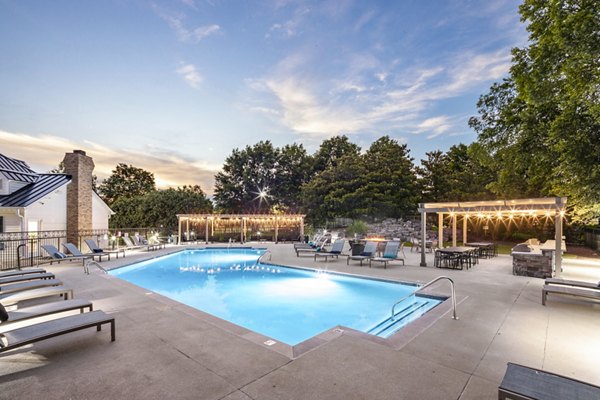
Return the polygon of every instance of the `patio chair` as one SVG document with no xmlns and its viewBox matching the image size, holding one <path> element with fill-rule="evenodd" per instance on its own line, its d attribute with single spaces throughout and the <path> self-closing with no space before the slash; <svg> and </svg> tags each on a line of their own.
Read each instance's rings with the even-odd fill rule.
<svg viewBox="0 0 600 400">
<path fill-rule="evenodd" d="M 74 244 L 70 243 L 64 243 L 63 246 L 67 252 L 68 251 L 73 257 L 80 257 L 86 259 L 84 260 L 92 259 L 92 260 L 96 257 L 98 257 L 98 261 L 102 262 L 102 257 L 107 255 L 110 261 L 110 254 L 107 254 L 103 252 L 99 253 L 82 253 Z M 85 261 L 84 264 L 85 266 Z"/>
<path fill-rule="evenodd" d="M 12 311 L 7 311 L 0 302 L 0 327 L 3 327 L 12 323 L 16 322 L 64 312 L 78 310 L 83 313 L 86 308 L 89 312 L 93 310 L 93 305 L 89 300 L 81 299 L 70 299 L 72 300 L 56 301 L 22 308 Z"/>
<path fill-rule="evenodd" d="M 83 266 L 86 260 L 90 258 L 90 256 L 81 254 L 82 255 L 73 255 L 69 256 L 64 253 L 60 252 L 55 246 L 51 245 L 42 245 L 41 247 L 49 254 L 52 259 L 49 264 L 56 262 L 60 263 L 62 261 L 81 260 Z"/>
<path fill-rule="evenodd" d="M 23 301 L 57 296 L 62 296 L 65 301 L 73 297 L 73 289 L 62 285 L 58 285 L 60 286 L 46 287 L 6 294 L 0 294 L 0 301 L 5 307 L 15 305 Z"/>
<path fill-rule="evenodd" d="M 123 236 L 122 239 L 125 244 L 125 248 L 129 250 L 142 248 L 140 247 L 143 247 L 135 244 L 134 244 L 131 238 L 127 236 Z"/>
<path fill-rule="evenodd" d="M 4 295 L 5 294 L 14 293 L 34 289 L 48 287 L 57 286 L 62 285 L 62 281 L 55 279 L 42 279 L 38 280 L 23 282 L 14 283 L 0 286 L 0 294 Z"/>
<path fill-rule="evenodd" d="M 17 276 L 12 276 L 0 278 L 0 286 L 7 284 L 21 282 L 49 279 L 54 279 L 55 277 L 54 273 L 50 273 L 44 272 L 46 273 L 30 274 L 23 275 Z"/>
<path fill-rule="evenodd" d="M 502 381 L 498 389 L 498 400 L 514 399 L 518 400 L 541 399 L 553 400 L 572 399 L 600 399 L 600 387 L 584 382 L 556 374 L 508 362 L 507 369 Z"/>
<path fill-rule="evenodd" d="M 131 239 L 135 245 L 139 248 L 144 248 L 148 251 L 156 250 L 159 248 L 158 247 L 152 244 L 148 243 L 148 241 L 144 238 L 143 237 L 135 235 L 131 237 Z"/>
<path fill-rule="evenodd" d="M 582 288 L 566 286 L 554 285 L 544 285 L 542 291 L 542 304 L 546 306 L 547 295 L 550 293 L 555 294 L 570 295 L 570 296 L 587 298 L 600 301 L 600 290 L 590 290 Z"/>
<path fill-rule="evenodd" d="M 330 251 L 324 252 L 315 252 L 314 255 L 314 260 L 316 261 L 318 256 L 319 257 L 324 257 L 326 262 L 327 262 L 328 258 L 330 257 L 334 257 L 338 259 L 344 247 L 345 241 L 344 239 L 339 239 L 334 242 Z"/>
<path fill-rule="evenodd" d="M 553 285 L 560 285 L 576 287 L 590 289 L 600 290 L 600 282 L 596 283 L 580 281 L 568 280 L 557 278 L 548 278 L 544 281 L 546 285 L 552 284 Z"/>
<path fill-rule="evenodd" d="M 109 261 L 111 257 L 111 254 L 116 254 L 117 260 L 119 257 L 119 253 L 122 253 L 124 258 L 125 256 L 125 249 L 109 250 L 105 250 L 97 246 L 96 242 L 94 240 L 90 239 L 86 239 L 85 242 L 88 247 L 95 256 L 100 256 L 100 262 L 101 260 L 101 256 L 99 255 L 106 256 L 107 254 Z"/>
<path fill-rule="evenodd" d="M 377 242 L 368 241 L 365 246 L 362 252 L 358 255 L 348 255 L 347 258 L 347 265 L 349 265 L 349 261 L 352 260 L 356 260 L 360 261 L 360 265 L 362 266 L 363 261 L 367 260 L 375 256 L 375 253 L 377 249 Z"/>
<path fill-rule="evenodd" d="M 45 273 L 46 271 L 45 269 L 39 268 L 29 268 L 27 269 L 19 269 L 17 270 L 0 273 L 0 278 L 10 277 L 15 276 L 21 276 L 30 274 Z"/>
<path fill-rule="evenodd" d="M 318 247 L 312 248 L 314 247 L 297 247 L 294 249 L 296 253 L 297 257 L 299 257 L 301 253 L 302 254 L 306 254 L 307 253 L 311 255 L 316 253 L 322 251 L 327 244 L 328 244 L 330 237 L 325 237 Z"/>
<path fill-rule="evenodd" d="M 385 269 L 387 265 L 390 261 L 402 261 L 403 266 L 405 262 L 403 258 L 399 258 L 398 254 L 400 250 L 404 245 L 397 241 L 390 241 L 386 243 L 386 244 L 383 256 L 381 257 L 373 257 L 369 258 L 369 267 L 371 267 L 373 262 L 379 262 L 383 263 Z"/>
<path fill-rule="evenodd" d="M 111 341 L 115 341 L 115 320 L 114 316 L 107 315 L 103 311 L 97 310 L 86 313 L 73 315 L 34 324 L 1 333 L 0 335 L 4 340 L 0 342 L 0 352 L 4 352 L 29 344 L 79 330 L 95 327 L 100 331 L 103 324 L 111 324 Z"/>
</svg>

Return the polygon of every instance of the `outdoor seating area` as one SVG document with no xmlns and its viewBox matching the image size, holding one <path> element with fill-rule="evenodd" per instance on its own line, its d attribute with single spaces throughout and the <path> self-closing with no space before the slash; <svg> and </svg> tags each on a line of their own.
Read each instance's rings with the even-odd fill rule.
<svg viewBox="0 0 600 400">
<path fill-rule="evenodd" d="M 42 269 L 35 269 L 10 272 L 13 279 L 20 275 L 31 280 L 26 283 L 11 283 L 0 287 L 0 354 L 5 352 L 37 342 L 80 330 L 96 327 L 99 332 L 104 324 L 110 324 L 111 330 L 111 341 L 115 341 L 116 336 L 115 327 L 115 318 L 99 310 L 93 310 L 92 302 L 82 299 L 73 299 L 73 289 L 62 285 L 61 280 L 51 279 L 55 274 L 46 272 Z M 65 316 L 60 314 L 78 310 L 79 314 Z M 23 325 L 18 323 L 30 320 L 34 322 Z M 37 300 L 34 305 L 26 305 L 30 302 Z M 48 316 L 59 316 L 48 320 Z"/>
</svg>

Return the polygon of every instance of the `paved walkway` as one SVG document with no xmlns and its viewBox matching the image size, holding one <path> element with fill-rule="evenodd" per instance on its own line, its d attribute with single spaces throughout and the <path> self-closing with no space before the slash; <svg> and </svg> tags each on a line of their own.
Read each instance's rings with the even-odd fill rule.
<svg viewBox="0 0 600 400">
<path fill-rule="evenodd" d="M 511 257 L 505 256 L 483 261 L 470 270 L 458 271 L 418 267 L 419 255 L 406 251 L 407 265 L 372 269 L 347 264 L 343 259 L 327 263 L 327 269 L 407 281 L 426 282 L 443 273 L 456 281 L 459 320 L 453 320 L 447 313 L 417 336 L 396 348 L 348 333 L 338 333 L 318 347 L 296 358 L 262 344 L 258 335 L 132 285 L 94 269 L 90 275 L 83 275 L 81 265 L 61 265 L 47 267 L 75 290 L 76 297 L 93 299 L 96 308 L 116 313 L 118 339 L 111 344 L 108 330 L 98 333 L 92 329 L 69 334 L 0 355 L 0 398 L 23 399 L 228 399 L 496 399 L 498 386 L 508 361 L 548 370 L 600 385 L 600 304 L 551 295 L 546 307 L 541 305 L 542 280 L 511 275 Z M 307 257 L 296 258 L 290 244 L 260 244 L 272 250 L 272 263 L 313 267 L 325 265 Z M 564 276 L 600 281 L 600 267 L 567 264 Z M 160 254 L 159 252 L 128 254 L 127 258 L 103 263 L 107 268 Z M 448 292 L 447 284 L 442 283 L 433 291 Z"/>
</svg>

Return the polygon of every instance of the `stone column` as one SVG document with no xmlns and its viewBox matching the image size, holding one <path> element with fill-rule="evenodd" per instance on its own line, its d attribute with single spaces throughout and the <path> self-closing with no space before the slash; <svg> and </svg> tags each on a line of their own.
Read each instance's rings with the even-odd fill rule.
<svg viewBox="0 0 600 400">
<path fill-rule="evenodd" d="M 71 153 L 66 153 L 63 162 L 66 174 L 71 175 L 71 181 L 67 187 L 67 242 L 78 244 L 80 231 L 93 229 L 92 220 L 92 186 L 94 163 L 91 157 L 87 156 L 84 150 L 75 150 Z"/>
</svg>

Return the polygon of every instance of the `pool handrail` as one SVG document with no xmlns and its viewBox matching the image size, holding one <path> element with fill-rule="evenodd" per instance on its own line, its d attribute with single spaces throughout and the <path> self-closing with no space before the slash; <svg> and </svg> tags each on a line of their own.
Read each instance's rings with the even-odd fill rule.
<svg viewBox="0 0 600 400">
<path fill-rule="evenodd" d="M 264 253 L 259 256 L 256 262 L 258 264 L 260 262 L 261 262 L 262 257 L 266 255 L 267 254 L 269 254 L 269 260 L 270 262 L 272 258 L 272 254 L 270 250 L 266 250 Z"/>
<path fill-rule="evenodd" d="M 414 295 L 418 292 L 430 286 L 440 280 L 445 279 L 449 281 L 451 285 L 451 295 L 453 311 L 453 319 L 458 320 L 456 313 L 456 300 L 454 284 L 453 280 L 451 278 L 444 276 L 440 276 L 435 278 L 424 285 L 420 287 L 411 293 L 405 296 L 399 300 L 392 306 L 391 315 L 391 320 L 394 320 L 395 314 L 395 307 L 400 303 L 410 297 Z"/>
<path fill-rule="evenodd" d="M 95 266 L 106 274 L 109 272 L 96 261 L 92 260 L 87 260 L 84 265 L 84 274 L 85 272 L 88 276 L 90 274 L 89 269 L 90 264 L 96 265 Z"/>
</svg>

